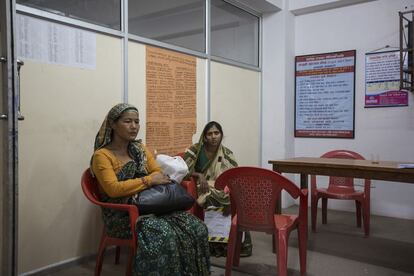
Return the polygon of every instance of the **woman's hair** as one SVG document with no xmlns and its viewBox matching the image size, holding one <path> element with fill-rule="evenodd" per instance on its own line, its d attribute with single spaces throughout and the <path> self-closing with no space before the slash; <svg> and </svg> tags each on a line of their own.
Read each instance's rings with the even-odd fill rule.
<svg viewBox="0 0 414 276">
<path fill-rule="evenodd" d="M 205 138 L 208 131 L 210 129 L 215 126 L 219 131 L 221 133 L 222 139 L 224 135 L 221 125 L 217 122 L 213 121 L 209 121 L 211 122 L 207 123 L 203 130 L 202 135 L 203 139 Z"/>
</svg>

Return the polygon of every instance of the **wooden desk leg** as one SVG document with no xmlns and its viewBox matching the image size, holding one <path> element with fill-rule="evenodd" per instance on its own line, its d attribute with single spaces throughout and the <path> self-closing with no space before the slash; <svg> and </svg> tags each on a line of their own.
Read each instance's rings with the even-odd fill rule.
<svg viewBox="0 0 414 276">
<path fill-rule="evenodd" d="M 306 174 L 300 174 L 300 185 L 301 189 L 307 189 L 308 187 L 308 175 Z"/>
<path fill-rule="evenodd" d="M 279 195 L 279 199 L 276 204 L 276 211 L 275 209 L 276 214 L 281 214 L 281 192 Z M 278 170 L 278 166 L 275 164 L 274 163 L 272 167 L 273 171 L 274 171 L 281 174 L 282 173 Z"/>
<path fill-rule="evenodd" d="M 303 172 L 300 176 L 300 183 L 301 189 L 308 189 L 308 174 L 303 174 Z M 305 218 L 306 224 L 306 228 L 308 228 L 307 224 L 308 218 L 308 209 L 306 205 L 306 216 L 305 214 L 306 220 Z M 305 240 L 307 240 L 309 236 L 307 232 L 308 232 L 308 230 L 306 231 L 307 235 L 307 239 Z"/>
</svg>

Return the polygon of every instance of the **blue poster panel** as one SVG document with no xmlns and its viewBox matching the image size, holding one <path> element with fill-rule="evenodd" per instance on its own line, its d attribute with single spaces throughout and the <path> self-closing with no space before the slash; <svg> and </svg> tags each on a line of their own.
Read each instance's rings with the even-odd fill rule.
<svg viewBox="0 0 414 276">
<path fill-rule="evenodd" d="M 355 68 L 356 50 L 350 50 L 349 51 L 299 56 L 295 57 L 295 137 L 312 137 L 335 138 L 354 138 L 354 119 L 355 97 Z"/>
</svg>

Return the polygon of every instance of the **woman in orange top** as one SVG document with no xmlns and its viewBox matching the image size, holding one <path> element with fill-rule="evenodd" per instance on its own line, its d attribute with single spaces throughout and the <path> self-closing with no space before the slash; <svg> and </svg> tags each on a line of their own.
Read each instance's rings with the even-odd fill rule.
<svg viewBox="0 0 414 276">
<path fill-rule="evenodd" d="M 124 203 L 133 195 L 154 185 L 162 185 L 170 182 L 169 176 L 164 175 L 152 155 L 139 140 L 135 140 L 140 128 L 138 109 L 128 104 L 118 104 L 111 109 L 103 123 L 95 139 L 95 151 L 92 158 L 91 167 L 93 173 L 99 181 L 103 201 L 114 203 Z M 134 275 L 209 275 L 210 266 L 207 228 L 202 221 L 187 212 L 179 211 L 160 216 L 152 215 L 140 216 L 137 222 L 137 230 L 138 245 L 133 270 Z M 109 235 L 120 238 L 126 238 L 130 236 L 129 218 L 126 212 L 103 208 L 102 213 L 106 230 Z"/>
</svg>

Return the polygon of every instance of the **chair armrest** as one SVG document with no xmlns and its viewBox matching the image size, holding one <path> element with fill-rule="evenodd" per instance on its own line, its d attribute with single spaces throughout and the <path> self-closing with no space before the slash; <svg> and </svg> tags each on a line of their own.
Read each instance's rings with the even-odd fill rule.
<svg viewBox="0 0 414 276">
<path fill-rule="evenodd" d="M 119 210 L 123 211 L 127 211 L 128 212 L 132 209 L 137 209 L 137 207 L 135 205 L 123 204 L 109 203 L 101 202 L 96 203 L 102 207 L 106 208 Z"/>
<path fill-rule="evenodd" d="M 196 180 L 195 182 L 194 178 L 191 177 L 187 179 L 182 181 L 181 184 L 191 196 L 195 199 L 197 199 L 198 196 L 197 193 Z"/>
<path fill-rule="evenodd" d="M 129 213 L 131 219 L 135 222 L 139 216 L 139 211 L 137 206 L 136 205 L 124 204 L 105 203 L 104 203 L 100 202 L 99 204 L 101 207 L 118 210 L 123 211 L 125 211 Z"/>
<path fill-rule="evenodd" d="M 181 184 L 194 199 L 197 199 L 198 197 L 196 182 L 197 181 L 193 178 L 195 177 L 189 177 L 181 182 Z M 192 214 L 199 218 L 199 219 L 204 220 L 204 210 L 195 202 L 191 209 L 187 211 L 189 211 Z"/>
<path fill-rule="evenodd" d="M 131 232 L 135 234 L 135 225 L 138 219 L 139 215 L 139 211 L 137 206 L 135 205 L 123 204 L 107 203 L 99 202 L 98 205 L 105 208 L 113 209 L 128 212 L 130 220 L 130 224 Z M 134 240 L 135 238 L 136 240 L 136 235 L 132 235 Z"/>
</svg>

